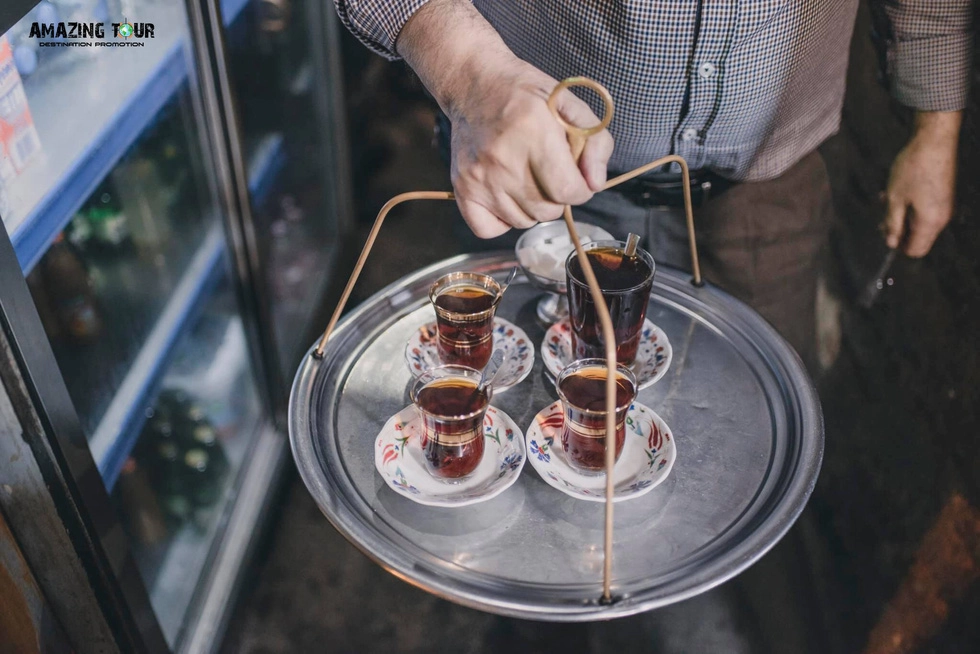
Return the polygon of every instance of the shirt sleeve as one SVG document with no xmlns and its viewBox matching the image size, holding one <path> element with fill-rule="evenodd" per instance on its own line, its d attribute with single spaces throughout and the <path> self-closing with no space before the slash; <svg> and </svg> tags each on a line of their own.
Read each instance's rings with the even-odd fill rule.
<svg viewBox="0 0 980 654">
<path fill-rule="evenodd" d="M 896 100 L 915 109 L 926 111 L 953 111 L 963 109 L 967 104 L 971 71 L 974 29 L 973 18 L 973 0 L 876 0 L 872 3 L 875 27 L 875 38 L 879 45 L 884 75 L 891 93 Z"/>
<path fill-rule="evenodd" d="M 334 0 L 341 21 L 357 38 L 375 52 L 390 60 L 399 59 L 395 47 L 396 40 L 402 29 L 412 15 L 429 0 Z"/>
</svg>

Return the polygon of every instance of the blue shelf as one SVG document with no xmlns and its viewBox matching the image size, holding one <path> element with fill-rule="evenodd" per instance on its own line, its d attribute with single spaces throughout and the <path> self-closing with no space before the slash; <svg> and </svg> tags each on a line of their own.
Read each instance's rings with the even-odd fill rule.
<svg viewBox="0 0 980 654">
<path fill-rule="evenodd" d="M 88 61 L 82 61 L 67 73 L 42 69 L 26 81 L 25 87 L 45 154 L 44 160 L 32 166 L 12 186 L 17 191 L 10 221 L 5 217 L 19 263 L 25 274 L 31 270 L 57 235 L 188 78 L 184 17 L 181 7 L 162 8 L 152 16 L 162 37 L 145 48 L 133 51 L 135 56 L 118 57 L 116 52 L 104 52 Z M 222 4 L 224 20 L 228 25 L 239 17 L 248 0 L 224 0 Z"/>
<path fill-rule="evenodd" d="M 178 42 L 168 48 L 151 73 L 136 86 L 117 110 L 106 119 L 94 137 L 77 150 L 56 131 L 45 129 L 61 121 L 61 114 L 72 109 L 62 104 L 50 104 L 44 96 L 47 89 L 39 90 L 40 102 L 31 104 L 31 108 L 50 163 L 15 181 L 14 189 L 23 184 L 27 196 L 37 187 L 44 189 L 30 211 L 13 232 L 12 241 L 22 269 L 27 273 L 42 256 L 56 235 L 60 232 L 151 121 L 180 87 L 187 76 L 182 43 Z M 63 143 L 70 158 L 73 149 L 77 153 L 55 183 L 51 183 L 46 174 L 58 166 Z M 54 133 L 58 143 L 45 142 L 45 136 Z M 51 84 L 51 80 L 41 80 L 40 84 Z M 27 85 L 29 96 L 33 86 Z M 74 80 L 81 86 L 85 82 Z"/>
<path fill-rule="evenodd" d="M 262 205 L 273 185 L 274 181 L 284 166 L 286 161 L 283 136 L 279 133 L 273 133 L 260 140 L 249 157 L 248 166 L 248 186 L 252 199 L 253 206 Z"/>
<path fill-rule="evenodd" d="M 152 404 L 168 361 L 179 338 L 197 315 L 203 303 L 217 283 L 223 272 L 224 238 L 220 225 L 216 220 L 199 248 L 149 336 L 144 343 L 90 441 L 90 447 L 106 486 L 111 490 L 125 461 L 138 439 L 146 419 L 146 410 Z"/>
</svg>

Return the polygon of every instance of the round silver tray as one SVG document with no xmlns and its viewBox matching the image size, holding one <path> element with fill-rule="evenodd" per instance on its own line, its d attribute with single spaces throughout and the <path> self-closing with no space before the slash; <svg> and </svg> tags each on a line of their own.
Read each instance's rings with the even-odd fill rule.
<svg viewBox="0 0 980 654">
<path fill-rule="evenodd" d="M 664 379 L 640 393 L 639 401 L 657 411 L 672 429 L 679 454 L 669 479 L 647 495 L 615 505 L 612 604 L 600 604 L 603 556 L 603 506 L 574 499 L 545 484 L 528 464 L 515 485 L 489 502 L 462 508 L 434 508 L 416 504 L 392 492 L 375 471 L 373 444 L 387 418 L 409 404 L 407 389 L 412 378 L 402 355 L 409 333 L 434 317 L 426 295 L 431 281 L 453 269 L 487 272 L 502 280 L 515 264 L 513 253 L 460 256 L 413 273 L 368 299 L 340 323 L 319 361 L 309 351 L 295 378 L 288 407 L 291 446 L 302 479 L 330 522 L 369 557 L 400 578 L 437 595 L 467 606 L 514 617 L 567 621 L 597 620 L 632 614 L 686 599 L 725 581 L 751 565 L 782 537 L 803 509 L 818 475 L 823 449 L 822 415 L 814 388 L 797 355 L 765 321 L 745 305 L 713 287 L 694 288 L 686 274 L 659 266 L 647 316 L 667 333 L 673 348 L 673 361 Z M 519 387 L 492 399 L 525 430 L 537 411 L 558 398 L 537 355 L 533 372 Z M 499 315 L 522 326 L 537 347 L 545 331 L 534 317 L 540 292 L 519 275 L 501 303 Z"/>
</svg>

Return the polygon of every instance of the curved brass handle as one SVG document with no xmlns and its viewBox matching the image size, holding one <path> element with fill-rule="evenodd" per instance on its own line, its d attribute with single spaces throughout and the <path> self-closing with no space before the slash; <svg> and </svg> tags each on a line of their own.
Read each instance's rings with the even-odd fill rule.
<svg viewBox="0 0 980 654">
<path fill-rule="evenodd" d="M 603 334 L 607 367 L 606 392 L 606 435 L 605 462 L 606 471 L 604 549 L 603 602 L 611 602 L 611 575 L 613 532 L 613 514 L 615 447 L 608 446 L 615 439 L 616 358 L 615 331 L 598 283 L 576 232 L 570 206 L 565 205 L 563 216 L 594 302 Z M 548 105 L 557 121 L 565 128 L 574 160 L 578 161 L 583 151 L 588 137 L 604 129 L 611 121 L 614 109 L 613 101 L 607 89 L 594 80 L 582 77 L 572 77 L 561 82 L 549 96 Z M 570 124 L 562 117 L 557 109 L 557 102 L 560 92 L 569 87 L 587 87 L 598 93 L 605 105 L 606 111 L 599 124 L 586 128 Z M 683 190 L 695 285 L 702 285 L 694 230 L 689 171 L 685 160 L 677 156 L 668 156 L 636 169 L 607 182 L 602 190 L 606 190 L 666 163 L 677 162 L 681 166 L 684 185 Z"/>
<path fill-rule="evenodd" d="M 567 78 L 558 84 L 548 98 L 548 106 L 556 120 L 561 124 L 567 133 L 573 158 L 577 161 L 580 157 L 588 137 L 606 128 L 612 120 L 614 109 L 614 102 L 608 90 L 599 83 L 589 78 L 578 76 Z M 692 262 L 693 284 L 699 287 L 703 285 L 700 269 L 693 215 L 693 205 L 690 192 L 690 173 L 686 160 L 677 155 L 669 155 L 632 170 L 607 181 L 602 190 L 607 190 L 631 179 L 669 163 L 677 163 L 681 167 L 684 186 L 683 190 L 687 228 Z M 597 93 L 603 101 L 606 111 L 598 125 L 586 128 L 568 123 L 561 115 L 557 108 L 558 97 L 561 91 L 573 87 L 582 87 L 590 89 Z"/>
<path fill-rule="evenodd" d="M 611 602 L 611 576 L 613 533 L 613 515 L 615 448 L 616 427 L 617 361 L 615 329 L 599 284 L 577 233 L 569 204 L 564 206 L 563 217 L 595 306 L 603 336 L 607 373 L 605 388 L 606 397 L 605 444 L 605 517 L 604 540 L 603 602 Z M 613 109 L 612 99 L 607 90 L 595 81 L 585 78 L 578 77 L 566 79 L 557 86 L 549 97 L 548 106 L 557 120 L 566 129 L 573 158 L 578 161 L 584 149 L 588 137 L 602 130 L 611 120 Z M 573 86 L 583 86 L 596 90 L 606 103 L 606 112 L 598 125 L 588 128 L 572 125 L 564 120 L 557 109 L 557 98 L 564 89 Z"/>
<path fill-rule="evenodd" d="M 384 220 L 392 208 L 403 202 L 414 200 L 454 200 L 454 193 L 445 191 L 415 191 L 397 195 L 384 204 L 378 214 L 349 279 L 328 324 L 313 353 L 314 358 L 321 359 L 327 342 L 341 315 L 376 239 Z"/>
</svg>

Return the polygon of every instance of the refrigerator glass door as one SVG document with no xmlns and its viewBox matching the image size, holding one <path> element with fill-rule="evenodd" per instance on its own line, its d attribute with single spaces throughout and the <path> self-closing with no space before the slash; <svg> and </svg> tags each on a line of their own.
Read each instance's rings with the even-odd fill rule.
<svg viewBox="0 0 980 654">
<path fill-rule="evenodd" d="M 249 453 L 268 418 L 246 337 L 213 172 L 215 168 L 206 137 L 184 3 L 147 0 L 44 0 L 0 38 L 0 216 L 28 285 L 37 313 L 118 520 L 125 531 L 155 613 L 170 647 L 179 647 L 208 571 L 222 545 L 223 529 L 234 506 Z M 256 192 L 271 185 L 275 167 L 263 164 L 249 178 Z M 243 3 L 227 2 L 226 19 L 234 21 Z"/>
<path fill-rule="evenodd" d="M 333 280 L 338 238 L 348 215 L 345 178 L 346 162 L 345 128 L 339 100 L 340 80 L 333 6 L 317 0 L 249 0 L 233 22 L 226 19 L 225 39 L 231 85 L 234 92 L 249 169 L 250 200 L 259 257 L 262 262 L 261 279 L 271 312 L 272 331 L 283 380 L 289 381 L 320 324 L 313 324 L 325 292 Z"/>
</svg>

